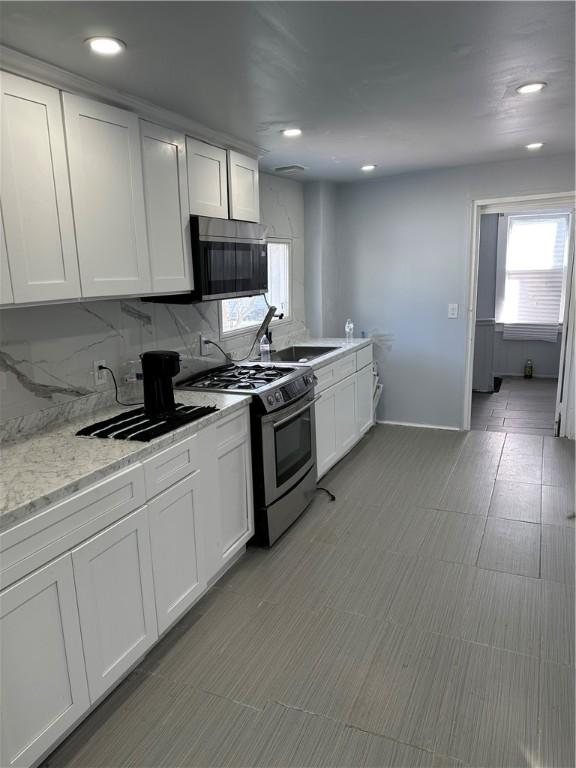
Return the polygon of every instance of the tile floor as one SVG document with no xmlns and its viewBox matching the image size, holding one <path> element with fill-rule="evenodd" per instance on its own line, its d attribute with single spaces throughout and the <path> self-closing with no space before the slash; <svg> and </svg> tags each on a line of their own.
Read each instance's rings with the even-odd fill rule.
<svg viewBox="0 0 576 768">
<path fill-rule="evenodd" d="M 471 429 L 548 436 L 553 436 L 557 383 L 557 379 L 505 377 L 499 391 L 492 394 L 473 392 Z"/>
<path fill-rule="evenodd" d="M 320 494 L 308 511 L 272 550 L 250 550 L 141 663 L 123 683 L 45 762 L 45 767 L 222 766 L 441 768 L 448 766 L 570 768 L 574 763 L 574 522 L 565 515 L 574 508 L 574 442 L 542 436 L 486 431 L 456 432 L 377 426 L 322 482 L 338 496 L 333 504 Z"/>
</svg>

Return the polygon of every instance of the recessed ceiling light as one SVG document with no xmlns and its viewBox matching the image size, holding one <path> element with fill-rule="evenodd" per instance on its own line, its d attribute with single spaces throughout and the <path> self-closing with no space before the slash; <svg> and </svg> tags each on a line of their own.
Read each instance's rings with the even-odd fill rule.
<svg viewBox="0 0 576 768">
<path fill-rule="evenodd" d="M 542 142 L 535 142 L 525 145 L 526 150 L 533 151 L 541 149 L 544 145 Z"/>
<path fill-rule="evenodd" d="M 376 167 L 377 166 L 373 164 L 369 164 L 361 167 L 361 170 L 365 172 L 369 172 L 374 170 Z"/>
<path fill-rule="evenodd" d="M 103 55 L 116 55 L 126 48 L 126 44 L 119 39 L 107 37 L 92 37 L 85 41 L 95 53 Z"/>
<path fill-rule="evenodd" d="M 517 92 L 522 95 L 536 93 L 541 91 L 546 87 L 547 83 L 543 82 L 530 82 L 522 85 L 516 88 Z"/>
<path fill-rule="evenodd" d="M 285 137 L 297 137 L 301 135 L 303 131 L 299 128 L 287 128 L 289 129 L 284 129 L 282 132 Z"/>
</svg>

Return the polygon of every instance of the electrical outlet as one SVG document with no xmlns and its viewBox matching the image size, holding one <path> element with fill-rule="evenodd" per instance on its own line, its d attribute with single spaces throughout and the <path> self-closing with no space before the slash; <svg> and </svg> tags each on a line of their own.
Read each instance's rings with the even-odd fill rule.
<svg viewBox="0 0 576 768">
<path fill-rule="evenodd" d="M 451 319 L 456 319 L 458 318 L 459 306 L 457 303 L 452 303 L 448 304 L 448 318 Z"/>
<path fill-rule="evenodd" d="M 201 333 L 199 335 L 199 352 L 200 356 L 204 356 L 209 355 L 211 351 L 209 342 L 212 341 Z"/>
<path fill-rule="evenodd" d="M 106 361 L 104 360 L 93 361 L 93 369 L 94 381 L 96 387 L 106 385 L 107 381 L 108 372 L 99 368 L 99 366 L 106 366 Z"/>
</svg>

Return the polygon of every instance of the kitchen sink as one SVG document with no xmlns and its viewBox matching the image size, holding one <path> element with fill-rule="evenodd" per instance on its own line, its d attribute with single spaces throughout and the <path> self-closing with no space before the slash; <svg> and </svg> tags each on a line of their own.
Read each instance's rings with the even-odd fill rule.
<svg viewBox="0 0 576 768">
<path fill-rule="evenodd" d="M 306 362 L 338 349 L 338 347 L 320 346 L 291 346 L 280 350 L 271 352 L 271 360 L 279 362 Z"/>
</svg>

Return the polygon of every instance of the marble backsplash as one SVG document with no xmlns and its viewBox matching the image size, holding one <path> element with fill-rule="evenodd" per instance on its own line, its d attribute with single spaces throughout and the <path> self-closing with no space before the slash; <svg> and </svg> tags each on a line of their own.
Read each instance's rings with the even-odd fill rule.
<svg viewBox="0 0 576 768">
<path fill-rule="evenodd" d="M 154 349 L 172 349 L 193 360 L 193 366 L 199 368 L 224 360 L 222 354 L 214 348 L 210 356 L 200 356 L 199 333 L 219 340 L 218 301 L 186 305 L 146 303 L 138 299 L 113 299 L 4 309 L 0 311 L 0 420 L 5 438 L 27 433 L 56 419 L 70 418 L 86 409 L 108 404 L 112 396 L 112 384 L 95 386 L 93 361 L 104 360 L 118 375 L 127 361 L 134 360 L 144 351 Z M 277 327 L 273 341 L 277 347 L 306 336 L 304 304 L 303 200 L 302 185 L 297 182 L 261 174 L 261 218 L 268 226 L 270 236 L 290 238 L 292 243 L 292 320 Z M 246 354 L 253 340 L 251 333 L 218 342 L 237 357 Z"/>
</svg>

